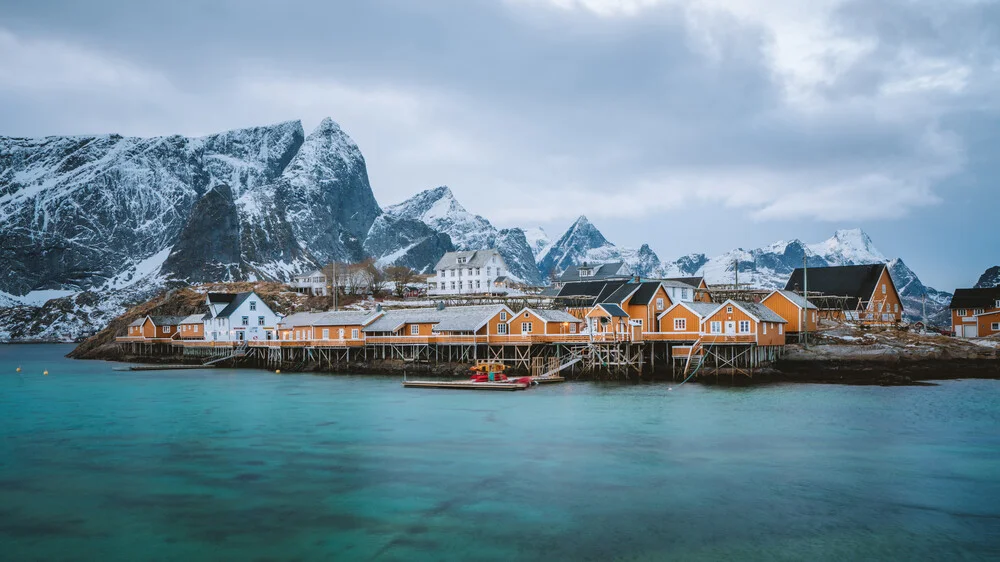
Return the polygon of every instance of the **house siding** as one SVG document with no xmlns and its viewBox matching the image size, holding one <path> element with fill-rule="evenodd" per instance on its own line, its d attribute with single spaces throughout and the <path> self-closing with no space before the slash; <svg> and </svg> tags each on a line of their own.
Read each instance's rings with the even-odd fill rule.
<svg viewBox="0 0 1000 562">
<path fill-rule="evenodd" d="M 789 333 L 796 333 L 800 332 L 802 323 L 801 319 L 802 313 L 802 309 L 797 305 L 791 301 L 783 294 L 776 291 L 760 302 L 788 322 L 785 326 L 785 331 Z M 807 320 L 806 324 L 808 331 L 812 332 L 816 331 L 817 327 L 818 310 L 814 309 L 808 309 Z"/>
</svg>

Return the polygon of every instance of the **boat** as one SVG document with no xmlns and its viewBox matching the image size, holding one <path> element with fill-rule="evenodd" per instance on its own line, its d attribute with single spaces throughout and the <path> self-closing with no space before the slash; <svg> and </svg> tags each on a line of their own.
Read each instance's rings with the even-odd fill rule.
<svg viewBox="0 0 1000 562">
<path fill-rule="evenodd" d="M 514 378 L 508 377 L 503 372 L 507 368 L 503 363 L 491 361 L 480 361 L 470 369 L 472 373 L 469 380 L 447 381 L 411 381 L 403 379 L 403 387 L 410 387 L 477 390 L 506 391 L 524 390 L 533 385 L 539 384 L 530 377 L 518 377 Z"/>
</svg>

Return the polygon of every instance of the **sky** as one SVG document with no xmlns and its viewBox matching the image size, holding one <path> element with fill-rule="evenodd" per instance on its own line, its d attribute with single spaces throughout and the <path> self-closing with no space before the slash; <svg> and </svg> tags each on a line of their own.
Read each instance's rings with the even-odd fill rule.
<svg viewBox="0 0 1000 562">
<path fill-rule="evenodd" d="M 710 255 L 794 238 L 817 243 L 841 228 L 864 228 L 885 255 L 902 258 L 927 284 L 943 290 L 972 285 L 987 267 L 1000 263 L 1000 190 L 996 185 L 1000 164 L 1000 3 L 982 0 L 445 0 L 143 2 L 130 0 L 0 1 L 0 135 L 23 136 L 105 133 L 144 136 L 171 134 L 197 135 L 300 118 L 307 131 L 328 115 L 341 125 L 363 149 L 375 197 L 385 207 L 425 189 L 447 184 L 466 208 L 500 226 L 543 227 L 554 239 L 583 213 L 614 243 L 631 246 L 647 243 L 666 261 L 696 251 Z"/>
</svg>

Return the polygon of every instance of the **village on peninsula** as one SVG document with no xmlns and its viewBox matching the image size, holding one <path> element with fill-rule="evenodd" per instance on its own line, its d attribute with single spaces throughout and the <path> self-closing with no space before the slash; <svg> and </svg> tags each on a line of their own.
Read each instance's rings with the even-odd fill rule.
<svg viewBox="0 0 1000 562">
<path fill-rule="evenodd" d="M 747 283 L 708 285 L 703 277 L 648 278 L 632 273 L 624 262 L 582 263 L 553 274 L 547 287 L 534 287 L 513 281 L 501 254 L 494 249 L 447 252 L 425 276 L 403 266 L 380 267 L 371 260 L 357 264 L 332 264 L 296 275 L 290 283 L 207 284 L 169 291 L 133 309 L 74 351 L 76 357 L 197 365 L 258 367 L 281 371 L 463 374 L 471 364 L 493 363 L 509 371 L 538 377 L 624 379 L 656 378 L 740 382 L 759 380 L 841 381 L 868 384 L 901 384 L 941 377 L 947 366 L 961 367 L 943 378 L 997 376 L 1000 325 L 1000 287 L 957 289 L 950 305 L 952 325 L 943 329 L 904 320 L 904 306 L 888 266 L 880 264 L 796 268 L 781 290 L 766 290 Z"/>
</svg>

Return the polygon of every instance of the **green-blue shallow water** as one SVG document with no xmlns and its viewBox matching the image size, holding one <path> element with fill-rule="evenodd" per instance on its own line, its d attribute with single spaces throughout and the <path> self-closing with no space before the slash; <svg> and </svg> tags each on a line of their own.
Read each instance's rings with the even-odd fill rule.
<svg viewBox="0 0 1000 562">
<path fill-rule="evenodd" d="M 0 346 L 0 560 L 839 560 L 974 560 L 1000 557 L 1000 381 L 947 381 L 937 387 L 859 387 L 824 385 L 786 385 L 733 389 L 686 385 L 671 391 L 666 384 L 620 385 L 577 383 L 541 387 L 515 394 L 403 389 L 395 378 L 274 374 L 250 369 L 115 373 L 110 363 L 63 360 L 68 346 Z"/>
</svg>

